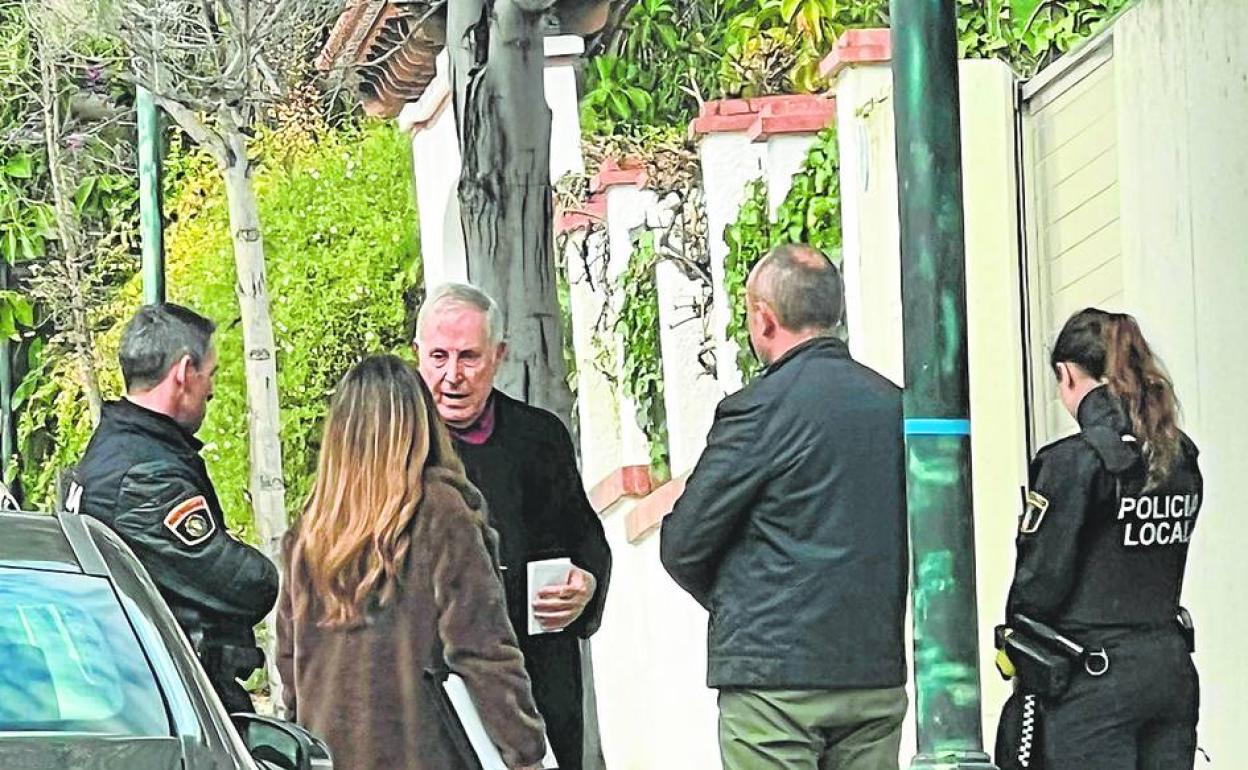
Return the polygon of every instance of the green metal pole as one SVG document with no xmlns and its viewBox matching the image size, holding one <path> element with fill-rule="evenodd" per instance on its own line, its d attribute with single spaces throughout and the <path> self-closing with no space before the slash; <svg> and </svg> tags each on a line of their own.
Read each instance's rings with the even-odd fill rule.
<svg viewBox="0 0 1248 770">
<path fill-rule="evenodd" d="M 16 439 L 13 410 L 13 374 L 12 369 L 13 343 L 6 337 L 0 340 L 0 479 L 7 488 L 11 469 L 10 465 L 14 459 Z M 4 259 L 0 259 L 0 289 L 7 289 L 9 284 L 9 265 Z"/>
<path fill-rule="evenodd" d="M 165 300 L 165 275 L 161 197 L 161 135 L 159 114 L 151 92 L 139 85 L 136 90 L 136 107 L 137 113 L 142 273 L 144 304 L 156 304 Z"/>
<path fill-rule="evenodd" d="M 918 751 L 911 768 L 992 768 L 982 742 L 972 506 L 969 400 L 966 342 L 965 254 L 960 147 L 955 0 L 892 0 L 893 70 L 902 268 L 908 504 L 912 545 L 912 581 Z"/>
</svg>

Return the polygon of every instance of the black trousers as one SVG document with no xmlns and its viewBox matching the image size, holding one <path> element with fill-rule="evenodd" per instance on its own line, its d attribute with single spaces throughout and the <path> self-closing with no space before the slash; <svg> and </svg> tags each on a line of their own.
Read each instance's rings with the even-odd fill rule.
<svg viewBox="0 0 1248 770">
<path fill-rule="evenodd" d="M 1180 632 L 1167 630 L 1134 635 L 1105 643 L 1110 660 L 1109 672 L 1099 678 L 1079 672 L 1064 695 L 1048 700 L 1017 691 L 1004 710 L 997 737 L 996 760 L 1001 770 L 1191 770 L 1194 764 L 1199 703 L 1198 676 Z"/>
<path fill-rule="evenodd" d="M 529 675 L 535 702 L 544 720 L 548 736 L 559 770 L 583 770 L 583 689 L 581 670 L 579 639 L 572 634 L 564 633 L 522 637 L 520 643 Z"/>
</svg>

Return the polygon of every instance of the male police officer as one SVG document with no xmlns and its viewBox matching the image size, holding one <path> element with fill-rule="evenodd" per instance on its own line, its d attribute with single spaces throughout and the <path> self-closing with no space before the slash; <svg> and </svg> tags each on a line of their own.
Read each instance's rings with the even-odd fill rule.
<svg viewBox="0 0 1248 770">
<path fill-rule="evenodd" d="M 127 390 L 126 398 L 105 404 L 101 421 L 76 472 L 65 507 L 101 519 L 125 540 L 145 566 L 196 649 L 219 696 L 229 711 L 252 711 L 250 699 L 238 681 L 260 666 L 264 657 L 256 646 L 253 628 L 274 606 L 279 582 L 275 566 L 257 550 L 234 539 L 226 531 L 220 504 L 199 453 L 202 444 L 193 436 L 204 420 L 207 402 L 212 398 L 216 356 L 212 343 L 214 323 L 190 310 L 173 304 L 145 305 L 125 328 L 120 345 L 120 362 Z"/>
</svg>

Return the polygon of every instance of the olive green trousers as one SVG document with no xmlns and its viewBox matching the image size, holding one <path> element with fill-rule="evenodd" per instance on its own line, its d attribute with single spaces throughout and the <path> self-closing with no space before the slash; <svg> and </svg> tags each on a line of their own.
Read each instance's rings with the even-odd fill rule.
<svg viewBox="0 0 1248 770">
<path fill-rule="evenodd" d="M 719 738 L 724 770 L 897 770 L 902 724 L 908 707 L 908 698 L 904 687 L 883 689 L 837 690 L 762 690 L 738 688 L 721 689 L 719 695 Z"/>
</svg>

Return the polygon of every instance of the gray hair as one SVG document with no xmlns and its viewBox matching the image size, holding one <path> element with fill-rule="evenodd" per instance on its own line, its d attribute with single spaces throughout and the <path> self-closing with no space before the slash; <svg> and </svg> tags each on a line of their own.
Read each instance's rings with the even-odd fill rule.
<svg viewBox="0 0 1248 770">
<path fill-rule="evenodd" d="M 125 327 L 120 343 L 119 358 L 127 392 L 144 392 L 160 384 L 173 366 L 185 356 L 189 356 L 193 365 L 200 366 L 211 347 L 216 325 L 210 320 L 187 308 L 170 303 L 143 306 Z"/>
<path fill-rule="evenodd" d="M 782 327 L 790 331 L 810 330 L 822 333 L 834 333 L 842 322 L 844 306 L 842 277 L 838 268 L 819 250 L 804 244 L 784 244 L 774 248 L 755 268 L 754 283 L 755 296 L 768 302 Z"/>
<path fill-rule="evenodd" d="M 468 283 L 448 282 L 438 286 L 431 291 L 422 304 L 418 313 L 416 327 L 416 341 L 419 345 L 428 316 L 443 304 L 453 304 L 466 305 L 479 311 L 485 315 L 486 331 L 490 345 L 495 346 L 502 342 L 504 325 L 501 311 L 494 299 L 480 289 Z"/>
</svg>

